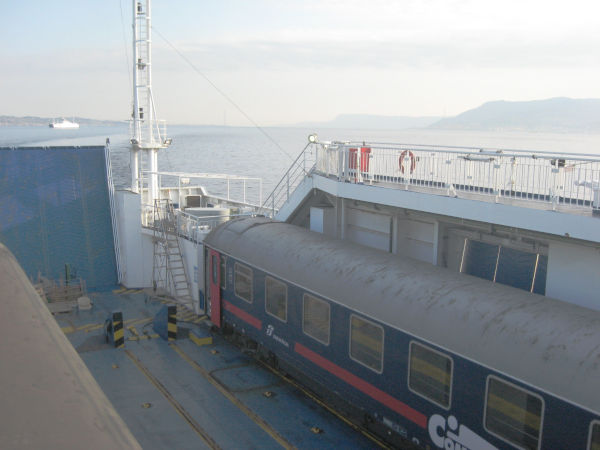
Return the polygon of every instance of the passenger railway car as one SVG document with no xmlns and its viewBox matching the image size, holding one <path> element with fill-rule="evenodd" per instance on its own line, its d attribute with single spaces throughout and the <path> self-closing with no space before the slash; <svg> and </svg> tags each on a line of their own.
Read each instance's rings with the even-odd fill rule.
<svg viewBox="0 0 600 450">
<path fill-rule="evenodd" d="M 470 449 L 516 448 L 535 449 L 573 448 L 595 450 L 600 449 L 600 313 L 434 266 L 338 240 L 291 225 L 260 218 L 246 218 L 229 221 L 212 231 L 205 240 L 206 279 L 210 318 L 216 327 L 229 329 L 253 343 L 322 391 L 362 414 L 364 422 L 390 443 L 411 443 L 425 448 Z"/>
</svg>

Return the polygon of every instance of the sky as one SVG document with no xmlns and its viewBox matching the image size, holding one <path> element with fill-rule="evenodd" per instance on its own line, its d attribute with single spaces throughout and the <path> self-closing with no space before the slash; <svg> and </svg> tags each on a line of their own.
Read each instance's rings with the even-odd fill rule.
<svg viewBox="0 0 600 450">
<path fill-rule="evenodd" d="M 152 0 L 153 49 L 153 91 L 159 117 L 172 124 L 251 125 L 247 117 L 262 127 L 331 120 L 339 114 L 368 114 L 392 116 L 452 116 L 493 100 L 522 101 L 555 97 L 600 98 L 600 2 L 594 0 L 266 0 Z M 28 1 L 0 0 L 0 115 L 56 117 L 82 117 L 125 121 L 131 112 L 131 25 L 132 5 L 129 0 L 32 0 Z"/>
</svg>

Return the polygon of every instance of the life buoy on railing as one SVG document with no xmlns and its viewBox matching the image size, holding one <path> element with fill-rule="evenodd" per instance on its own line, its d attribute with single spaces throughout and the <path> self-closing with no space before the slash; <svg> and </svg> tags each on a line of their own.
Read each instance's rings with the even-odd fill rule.
<svg viewBox="0 0 600 450">
<path fill-rule="evenodd" d="M 405 174 L 404 160 L 407 154 L 409 154 L 408 155 L 410 159 L 410 173 L 411 175 L 414 171 L 416 167 L 416 160 L 415 156 L 412 151 L 406 150 L 404 150 L 401 154 L 399 158 L 399 166 L 401 173 Z"/>
</svg>

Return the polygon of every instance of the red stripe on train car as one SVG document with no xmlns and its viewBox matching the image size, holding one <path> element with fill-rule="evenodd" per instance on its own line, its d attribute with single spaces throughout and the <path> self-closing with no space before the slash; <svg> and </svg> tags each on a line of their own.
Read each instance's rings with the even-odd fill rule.
<svg viewBox="0 0 600 450">
<path fill-rule="evenodd" d="M 320 367 L 331 373 L 362 392 L 408 419 L 423 428 L 427 428 L 427 417 L 423 414 L 400 401 L 367 382 L 319 355 L 301 344 L 295 343 L 295 351 Z"/>
<path fill-rule="evenodd" d="M 242 320 L 261 331 L 262 327 L 262 322 L 258 319 L 232 304 L 227 301 L 223 300 L 223 305 L 224 309 L 230 312 L 238 317 Z"/>
</svg>

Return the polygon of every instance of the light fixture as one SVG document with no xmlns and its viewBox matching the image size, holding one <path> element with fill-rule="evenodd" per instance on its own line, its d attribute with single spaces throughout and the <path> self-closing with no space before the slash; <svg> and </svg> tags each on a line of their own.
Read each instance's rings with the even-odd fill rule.
<svg viewBox="0 0 600 450">
<path fill-rule="evenodd" d="M 308 136 L 308 139 L 309 143 L 316 143 L 318 139 L 318 137 L 317 135 L 313 133 Z"/>
</svg>

